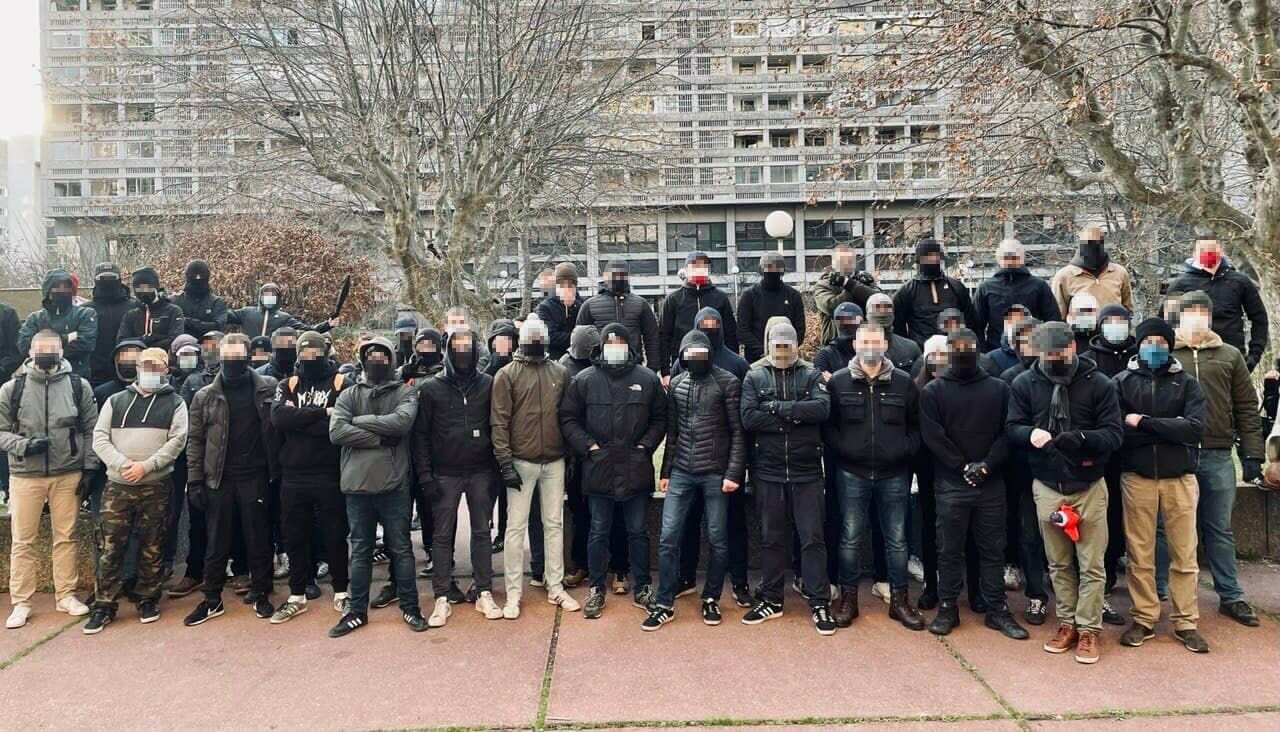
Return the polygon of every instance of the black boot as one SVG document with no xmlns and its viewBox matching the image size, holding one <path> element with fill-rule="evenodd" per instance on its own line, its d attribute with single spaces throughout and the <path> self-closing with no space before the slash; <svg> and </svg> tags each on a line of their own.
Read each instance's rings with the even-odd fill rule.
<svg viewBox="0 0 1280 732">
<path fill-rule="evenodd" d="M 938 606 L 939 601 L 936 588 L 926 585 L 923 590 L 917 601 L 917 607 L 921 610 L 931 610 Z"/>
<path fill-rule="evenodd" d="M 914 631 L 924 630 L 925 626 L 923 618 L 917 610 L 910 604 L 906 590 L 891 592 L 890 606 L 888 613 L 890 618 L 898 621 L 905 627 Z"/>
<path fill-rule="evenodd" d="M 928 630 L 935 635 L 947 635 L 960 623 L 958 608 L 954 601 L 941 601 L 934 619 L 930 624 Z"/>
<path fill-rule="evenodd" d="M 1018 624 L 1007 609 L 990 609 L 985 616 L 984 623 L 987 627 L 997 631 L 1009 638 L 1016 640 L 1026 640 L 1029 636 L 1028 631 Z"/>
</svg>

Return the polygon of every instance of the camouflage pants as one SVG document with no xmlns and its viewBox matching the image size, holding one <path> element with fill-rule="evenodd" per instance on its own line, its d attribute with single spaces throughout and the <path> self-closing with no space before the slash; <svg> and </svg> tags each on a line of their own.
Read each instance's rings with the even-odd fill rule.
<svg viewBox="0 0 1280 732">
<path fill-rule="evenodd" d="M 141 600 L 159 600 L 163 567 L 163 552 L 167 528 L 171 477 L 159 483 L 147 485 L 128 485 L 109 481 L 103 493 L 97 532 L 99 555 L 94 606 L 116 609 L 117 601 L 123 590 L 123 568 L 130 535 L 135 536 L 139 544 L 137 578 L 134 593 Z"/>
</svg>

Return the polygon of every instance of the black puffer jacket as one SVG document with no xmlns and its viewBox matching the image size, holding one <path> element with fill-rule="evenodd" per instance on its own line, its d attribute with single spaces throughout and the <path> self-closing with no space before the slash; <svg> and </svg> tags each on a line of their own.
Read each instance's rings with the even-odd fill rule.
<svg viewBox="0 0 1280 732">
<path fill-rule="evenodd" d="M 661 477 L 669 478 L 673 468 L 692 474 L 717 474 L 737 483 L 742 484 L 745 470 L 745 437 L 741 423 L 740 403 L 741 383 L 735 375 L 714 366 L 709 374 L 697 379 L 685 370 L 671 379 L 667 401 L 666 445 L 661 470 Z M 702 333 L 695 330 L 687 334 L 681 343 L 680 354 L 689 347 L 711 348 L 710 340 Z"/>
<path fill-rule="evenodd" d="M 620 323 L 626 327 L 632 352 L 638 357 L 643 356 L 644 364 L 656 371 L 662 363 L 658 323 L 652 307 L 640 296 L 630 292 L 616 294 L 602 287 L 600 293 L 587 300 L 579 311 L 576 324 L 593 325 L 602 330 L 607 324 Z"/>
<path fill-rule="evenodd" d="M 921 444 L 919 425 L 918 390 L 913 380 L 906 372 L 892 367 L 884 369 L 872 380 L 856 360 L 835 371 L 827 385 L 831 403 L 829 420 L 825 427 L 825 440 L 835 451 L 841 468 L 862 478 L 871 479 L 890 477 L 907 471 Z"/>
<path fill-rule="evenodd" d="M 670 367 L 676 359 L 685 335 L 696 327 L 695 316 L 709 306 L 719 312 L 722 322 L 722 330 L 725 346 L 733 353 L 738 353 L 738 329 L 731 301 L 728 295 L 713 284 L 699 287 L 686 283 L 683 287 L 669 294 L 662 302 L 659 334 L 661 373 L 670 373 Z"/>
<path fill-rule="evenodd" d="M 938 475 L 947 478 L 952 485 L 967 485 L 962 478 L 964 465 L 976 462 L 986 463 L 991 475 L 999 475 L 1008 457 L 1008 445 L 1005 432 L 1009 398 L 1009 387 L 980 368 L 973 376 L 961 377 L 948 368 L 926 386 L 921 395 L 921 428 L 923 440 L 934 461 Z"/>
<path fill-rule="evenodd" d="M 149 305 L 139 302 L 125 314 L 120 324 L 116 340 L 133 339 L 141 340 L 149 347 L 161 348 L 167 351 L 173 339 L 184 332 L 184 320 L 182 310 L 163 296 L 158 296 L 156 300 Z"/>
<path fill-rule="evenodd" d="M 1195 266 L 1189 259 L 1184 266 L 1185 271 L 1170 284 L 1167 294 L 1172 295 L 1197 290 L 1207 292 L 1213 303 L 1212 328 L 1223 340 L 1245 354 L 1248 367 L 1251 371 L 1260 360 L 1268 344 L 1269 322 L 1267 311 L 1254 281 L 1234 268 L 1224 259 L 1214 274 Z M 1249 322 L 1249 340 L 1246 348 L 1244 327 L 1245 317 Z"/>
<path fill-rule="evenodd" d="M 1046 429 L 1054 385 L 1043 373 L 1038 362 L 1014 380 L 1009 403 L 1008 436 L 1011 443 L 1025 448 L 1034 477 L 1060 493 L 1069 494 L 1086 490 L 1093 482 L 1102 478 L 1109 458 L 1121 446 L 1123 438 L 1122 419 L 1114 383 L 1101 372 L 1090 359 L 1078 358 L 1076 371 L 1068 387 L 1071 433 L 1082 433 L 1084 444 L 1079 450 L 1063 451 L 1052 443 L 1038 449 L 1029 443 L 1033 429 Z"/>
<path fill-rule="evenodd" d="M 91 381 L 96 385 L 112 379 L 115 375 L 114 353 L 122 320 L 138 303 L 121 282 L 95 283 L 92 300 L 85 306 L 96 312 L 99 331 L 105 336 L 98 339 L 91 357 Z"/>
<path fill-rule="evenodd" d="M 895 333 L 910 338 L 922 348 L 928 337 L 942 333 L 937 323 L 940 312 L 949 308 L 956 308 L 963 314 L 966 325 L 972 329 L 974 318 L 970 294 L 962 282 L 955 277 L 945 276 L 935 279 L 923 279 L 918 277 L 909 281 L 899 288 L 893 298 L 895 321 Z"/>
<path fill-rule="evenodd" d="M 652 491 L 654 483 L 652 455 L 662 440 L 666 429 L 666 396 L 656 372 L 635 365 L 633 352 L 632 359 L 621 365 L 611 365 L 601 360 L 575 377 L 566 388 L 559 406 L 559 419 L 564 440 L 582 457 L 583 493 L 621 500 Z M 603 327 L 602 338 L 606 343 L 611 332 L 626 337 L 626 329 L 617 323 Z"/>
<path fill-rule="evenodd" d="M 770 317 L 779 316 L 787 317 L 797 332 L 798 341 L 804 343 L 806 330 L 805 307 L 803 298 L 799 291 L 783 282 L 775 289 L 770 289 L 762 283 L 758 283 L 744 290 L 739 300 L 736 316 L 737 320 L 738 338 L 748 363 L 756 361 L 764 355 L 765 327 Z"/>
<path fill-rule="evenodd" d="M 572 330 L 576 324 L 584 301 L 580 296 L 576 296 L 573 305 L 566 306 L 557 294 L 552 294 L 541 301 L 536 307 L 535 312 L 547 326 L 549 337 L 548 357 L 554 360 L 561 358 L 569 349 Z"/>
<path fill-rule="evenodd" d="M 492 472 L 496 468 L 490 428 L 492 377 L 474 368 L 462 373 L 454 366 L 455 350 L 451 334 L 444 342 L 444 367 L 442 372 L 424 381 L 419 388 L 419 405 L 412 436 L 412 453 L 414 469 L 419 482 L 424 485 L 431 483 L 437 475 L 460 476 Z M 472 339 L 471 360 L 474 365 L 479 357 L 476 341 Z"/>
<path fill-rule="evenodd" d="M 741 404 L 743 425 L 752 434 L 751 470 L 753 475 L 765 480 L 779 482 L 808 482 L 821 480 L 823 447 L 821 430 L 830 413 L 830 396 L 819 371 L 808 362 L 798 361 L 788 369 L 779 369 L 766 363 L 753 366 L 744 381 Z"/>
<path fill-rule="evenodd" d="M 1205 400 L 1200 384 L 1173 358 L 1165 367 L 1153 372 L 1134 357 L 1124 372 L 1115 378 L 1121 413 L 1143 415 L 1136 429 L 1125 424 L 1123 445 L 1119 454 L 1124 471 L 1133 472 L 1150 479 L 1172 478 L 1194 472 L 1198 462 L 1198 446 L 1203 437 L 1205 426 Z"/>
<path fill-rule="evenodd" d="M 1000 269 L 990 278 L 980 283 L 974 297 L 974 318 L 971 324 L 973 330 L 978 334 L 981 351 L 991 351 L 1000 348 L 1005 314 L 1011 305 L 1018 304 L 1025 306 L 1033 317 L 1043 322 L 1063 320 L 1049 283 L 1034 275 L 1025 267 L 1010 269 Z"/>
<path fill-rule="evenodd" d="M 1108 342 L 1100 333 L 1091 338 L 1089 351 L 1087 355 L 1091 358 L 1102 372 L 1110 378 L 1115 378 L 1127 369 L 1131 360 L 1137 353 L 1137 344 L 1135 339 L 1131 336 L 1119 345 Z"/>
</svg>

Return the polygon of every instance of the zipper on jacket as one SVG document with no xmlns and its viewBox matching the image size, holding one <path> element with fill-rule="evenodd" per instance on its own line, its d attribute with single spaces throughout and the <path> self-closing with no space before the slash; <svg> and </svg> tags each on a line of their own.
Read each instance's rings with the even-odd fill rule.
<svg viewBox="0 0 1280 732">
<path fill-rule="evenodd" d="M 1193 363 L 1195 371 L 1195 378 L 1200 382 L 1200 373 L 1199 366 L 1198 349 L 1189 346 L 1193 356 Z M 1203 450 L 1203 434 L 1202 439 L 1197 445 L 1198 450 Z M 1207 413 L 1205 422 L 1207 427 L 1208 420 Z"/>
<path fill-rule="evenodd" d="M 44 405 L 45 427 L 45 439 L 48 440 L 51 436 L 49 424 L 49 394 L 50 382 L 46 381 L 44 388 Z M 45 469 L 44 473 L 46 477 L 50 475 L 49 466 L 51 450 L 46 450 L 44 454 Z M 78 417 L 78 403 L 76 409 Z"/>
<path fill-rule="evenodd" d="M 875 465 L 876 461 L 876 436 L 877 432 L 876 427 L 879 415 L 876 406 L 876 400 L 875 379 L 869 378 L 869 406 L 871 413 L 871 443 L 870 456 L 872 464 L 871 472 L 873 480 L 877 478 L 877 473 Z"/>
<path fill-rule="evenodd" d="M 1153 441 L 1152 447 L 1153 453 L 1153 472 L 1156 480 L 1160 480 L 1158 462 L 1158 442 Z M 1151 413 L 1154 414 L 1157 395 L 1157 374 L 1152 371 L 1151 406 Z"/>
</svg>

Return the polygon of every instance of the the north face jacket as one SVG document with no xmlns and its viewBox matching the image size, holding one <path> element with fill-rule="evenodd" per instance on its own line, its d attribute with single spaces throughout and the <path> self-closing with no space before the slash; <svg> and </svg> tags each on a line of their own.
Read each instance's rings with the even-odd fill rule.
<svg viewBox="0 0 1280 732">
<path fill-rule="evenodd" d="M 961 312 L 967 325 L 972 328 L 974 319 L 972 300 L 966 287 L 959 279 L 945 275 L 940 277 L 927 279 L 919 276 L 907 282 L 894 294 L 893 301 L 895 320 L 894 330 L 896 334 L 912 339 L 922 348 L 925 341 L 931 336 L 941 333 L 938 323 L 938 317 L 945 309 L 954 308 Z"/>
<path fill-rule="evenodd" d="M 683 371 L 672 378 L 667 396 L 666 417 L 666 442 L 661 469 L 662 477 L 669 478 L 674 468 L 692 474 L 718 474 L 741 485 L 745 470 L 745 433 L 741 424 L 740 399 L 741 383 L 737 377 L 722 368 L 713 367 L 709 374 L 696 378 L 689 372 Z M 699 331 L 691 331 L 682 341 L 680 353 L 690 346 L 709 347 L 709 339 Z"/>
<path fill-rule="evenodd" d="M 52 373 L 39 369 L 29 359 L 20 370 L 24 381 L 18 410 L 13 411 L 14 395 L 19 380 L 13 378 L 0 387 L 0 450 L 8 454 L 11 475 L 50 476 L 81 470 L 95 470 L 99 464 L 92 450 L 93 431 L 98 415 L 98 410 L 87 378 L 74 375 L 81 380 L 80 399 L 76 403 L 72 369 L 65 358 Z M 49 440 L 48 452 L 28 456 L 24 455 L 30 440 L 43 437 Z"/>
<path fill-rule="evenodd" d="M 17 347 L 20 354 L 28 354 L 31 342 L 36 333 L 49 328 L 62 336 L 64 356 L 76 373 L 88 380 L 91 376 L 91 362 L 99 336 L 97 313 L 87 306 L 72 305 L 63 312 L 57 311 L 50 295 L 52 288 L 59 283 L 72 284 L 71 274 L 64 270 L 53 270 L 46 275 L 42 283 L 42 308 L 30 314 L 20 328 Z M 108 333 L 103 336 L 111 339 L 115 334 Z"/>
<path fill-rule="evenodd" d="M 341 489 L 344 494 L 360 495 L 389 493 L 409 485 L 411 465 L 409 433 L 416 417 L 418 404 L 417 389 L 394 378 L 379 384 L 371 384 L 363 374 L 359 381 L 339 395 L 329 422 L 330 440 L 341 448 Z M 376 338 L 372 341 L 394 354 L 393 345 L 384 338 Z M 396 442 L 391 446 L 386 438 Z"/>
<path fill-rule="evenodd" d="M 93 438 L 93 449 L 105 467 L 109 481 L 129 485 L 151 485 L 161 482 L 172 473 L 174 463 L 185 448 L 188 434 L 188 407 L 170 385 L 166 384 L 156 391 L 144 395 L 135 384 L 105 401 L 96 423 Z M 146 472 L 139 481 L 127 481 L 119 472 L 130 462 L 140 463 Z"/>
<path fill-rule="evenodd" d="M 208 386 L 201 389 L 194 396 L 189 407 L 188 462 L 188 482 L 205 483 L 210 490 L 218 490 L 221 486 L 227 451 L 229 410 L 221 376 L 213 376 Z M 274 432 L 271 428 L 270 410 L 277 384 L 274 379 L 258 374 L 250 369 L 247 373 L 253 382 L 254 400 L 258 410 L 259 423 L 263 432 L 263 443 L 266 453 L 269 475 L 272 480 L 279 478 Z"/>
</svg>

